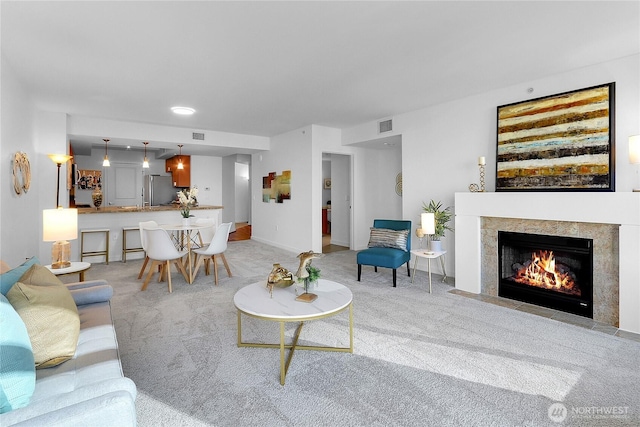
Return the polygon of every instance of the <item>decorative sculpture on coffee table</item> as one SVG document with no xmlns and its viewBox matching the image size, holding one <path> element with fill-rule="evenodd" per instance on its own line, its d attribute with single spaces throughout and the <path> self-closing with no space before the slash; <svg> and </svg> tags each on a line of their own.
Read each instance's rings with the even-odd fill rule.
<svg viewBox="0 0 640 427">
<path fill-rule="evenodd" d="M 273 295 L 273 288 L 278 287 L 283 288 L 288 287 L 295 283 L 293 279 L 293 274 L 283 267 L 278 263 L 274 263 L 273 268 L 271 272 L 268 277 L 267 284 L 267 288 L 270 293 L 271 299 Z"/>
<path fill-rule="evenodd" d="M 299 282 L 304 282 L 304 286 L 305 292 L 297 297 L 296 298 L 297 301 L 308 302 L 314 301 L 318 295 L 308 292 L 310 284 L 317 281 L 320 276 L 320 270 L 311 266 L 312 259 L 321 258 L 324 254 L 314 253 L 311 249 L 310 251 L 301 253 L 296 257 L 300 259 L 299 269 L 295 274 Z"/>
</svg>

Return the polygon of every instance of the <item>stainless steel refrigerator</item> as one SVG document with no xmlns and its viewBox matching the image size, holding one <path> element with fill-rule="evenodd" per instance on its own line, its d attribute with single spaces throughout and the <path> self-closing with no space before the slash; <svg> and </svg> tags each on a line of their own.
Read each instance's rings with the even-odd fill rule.
<svg viewBox="0 0 640 427">
<path fill-rule="evenodd" d="M 144 203 L 150 206 L 166 205 L 171 203 L 176 197 L 178 189 L 174 188 L 171 176 L 155 175 L 144 175 Z"/>
</svg>

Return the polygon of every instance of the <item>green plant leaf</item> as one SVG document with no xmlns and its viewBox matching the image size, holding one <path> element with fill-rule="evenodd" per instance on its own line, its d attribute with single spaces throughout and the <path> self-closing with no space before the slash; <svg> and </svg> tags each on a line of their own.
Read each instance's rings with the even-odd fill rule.
<svg viewBox="0 0 640 427">
<path fill-rule="evenodd" d="M 441 202 L 439 201 L 430 200 L 429 204 L 423 203 L 423 211 L 429 213 L 433 213 L 435 218 L 435 229 L 434 240 L 438 240 L 445 235 L 445 231 L 448 230 L 453 232 L 454 231 L 448 224 L 451 220 L 453 216 L 450 210 L 450 207 L 443 208 Z"/>
</svg>

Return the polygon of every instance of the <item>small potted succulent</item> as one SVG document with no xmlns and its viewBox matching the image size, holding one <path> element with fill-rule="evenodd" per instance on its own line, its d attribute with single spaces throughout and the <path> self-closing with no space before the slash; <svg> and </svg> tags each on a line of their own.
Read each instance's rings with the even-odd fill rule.
<svg viewBox="0 0 640 427">
<path fill-rule="evenodd" d="M 305 293 L 309 293 L 309 290 L 317 285 L 317 282 L 320 277 L 320 269 L 319 269 L 310 265 L 306 267 L 308 273 L 307 277 L 297 280 L 304 281 L 304 285 Z"/>
</svg>

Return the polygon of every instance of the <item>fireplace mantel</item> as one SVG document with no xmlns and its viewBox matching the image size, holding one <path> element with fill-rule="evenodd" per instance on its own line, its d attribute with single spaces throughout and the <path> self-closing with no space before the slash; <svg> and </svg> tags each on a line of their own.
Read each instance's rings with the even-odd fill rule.
<svg viewBox="0 0 640 427">
<path fill-rule="evenodd" d="M 456 288 L 464 291 L 479 294 L 481 290 L 481 217 L 516 218 L 521 219 L 578 222 L 619 225 L 619 329 L 640 334 L 640 193 L 606 192 L 502 192 L 500 193 L 455 193 L 455 268 Z"/>
</svg>

